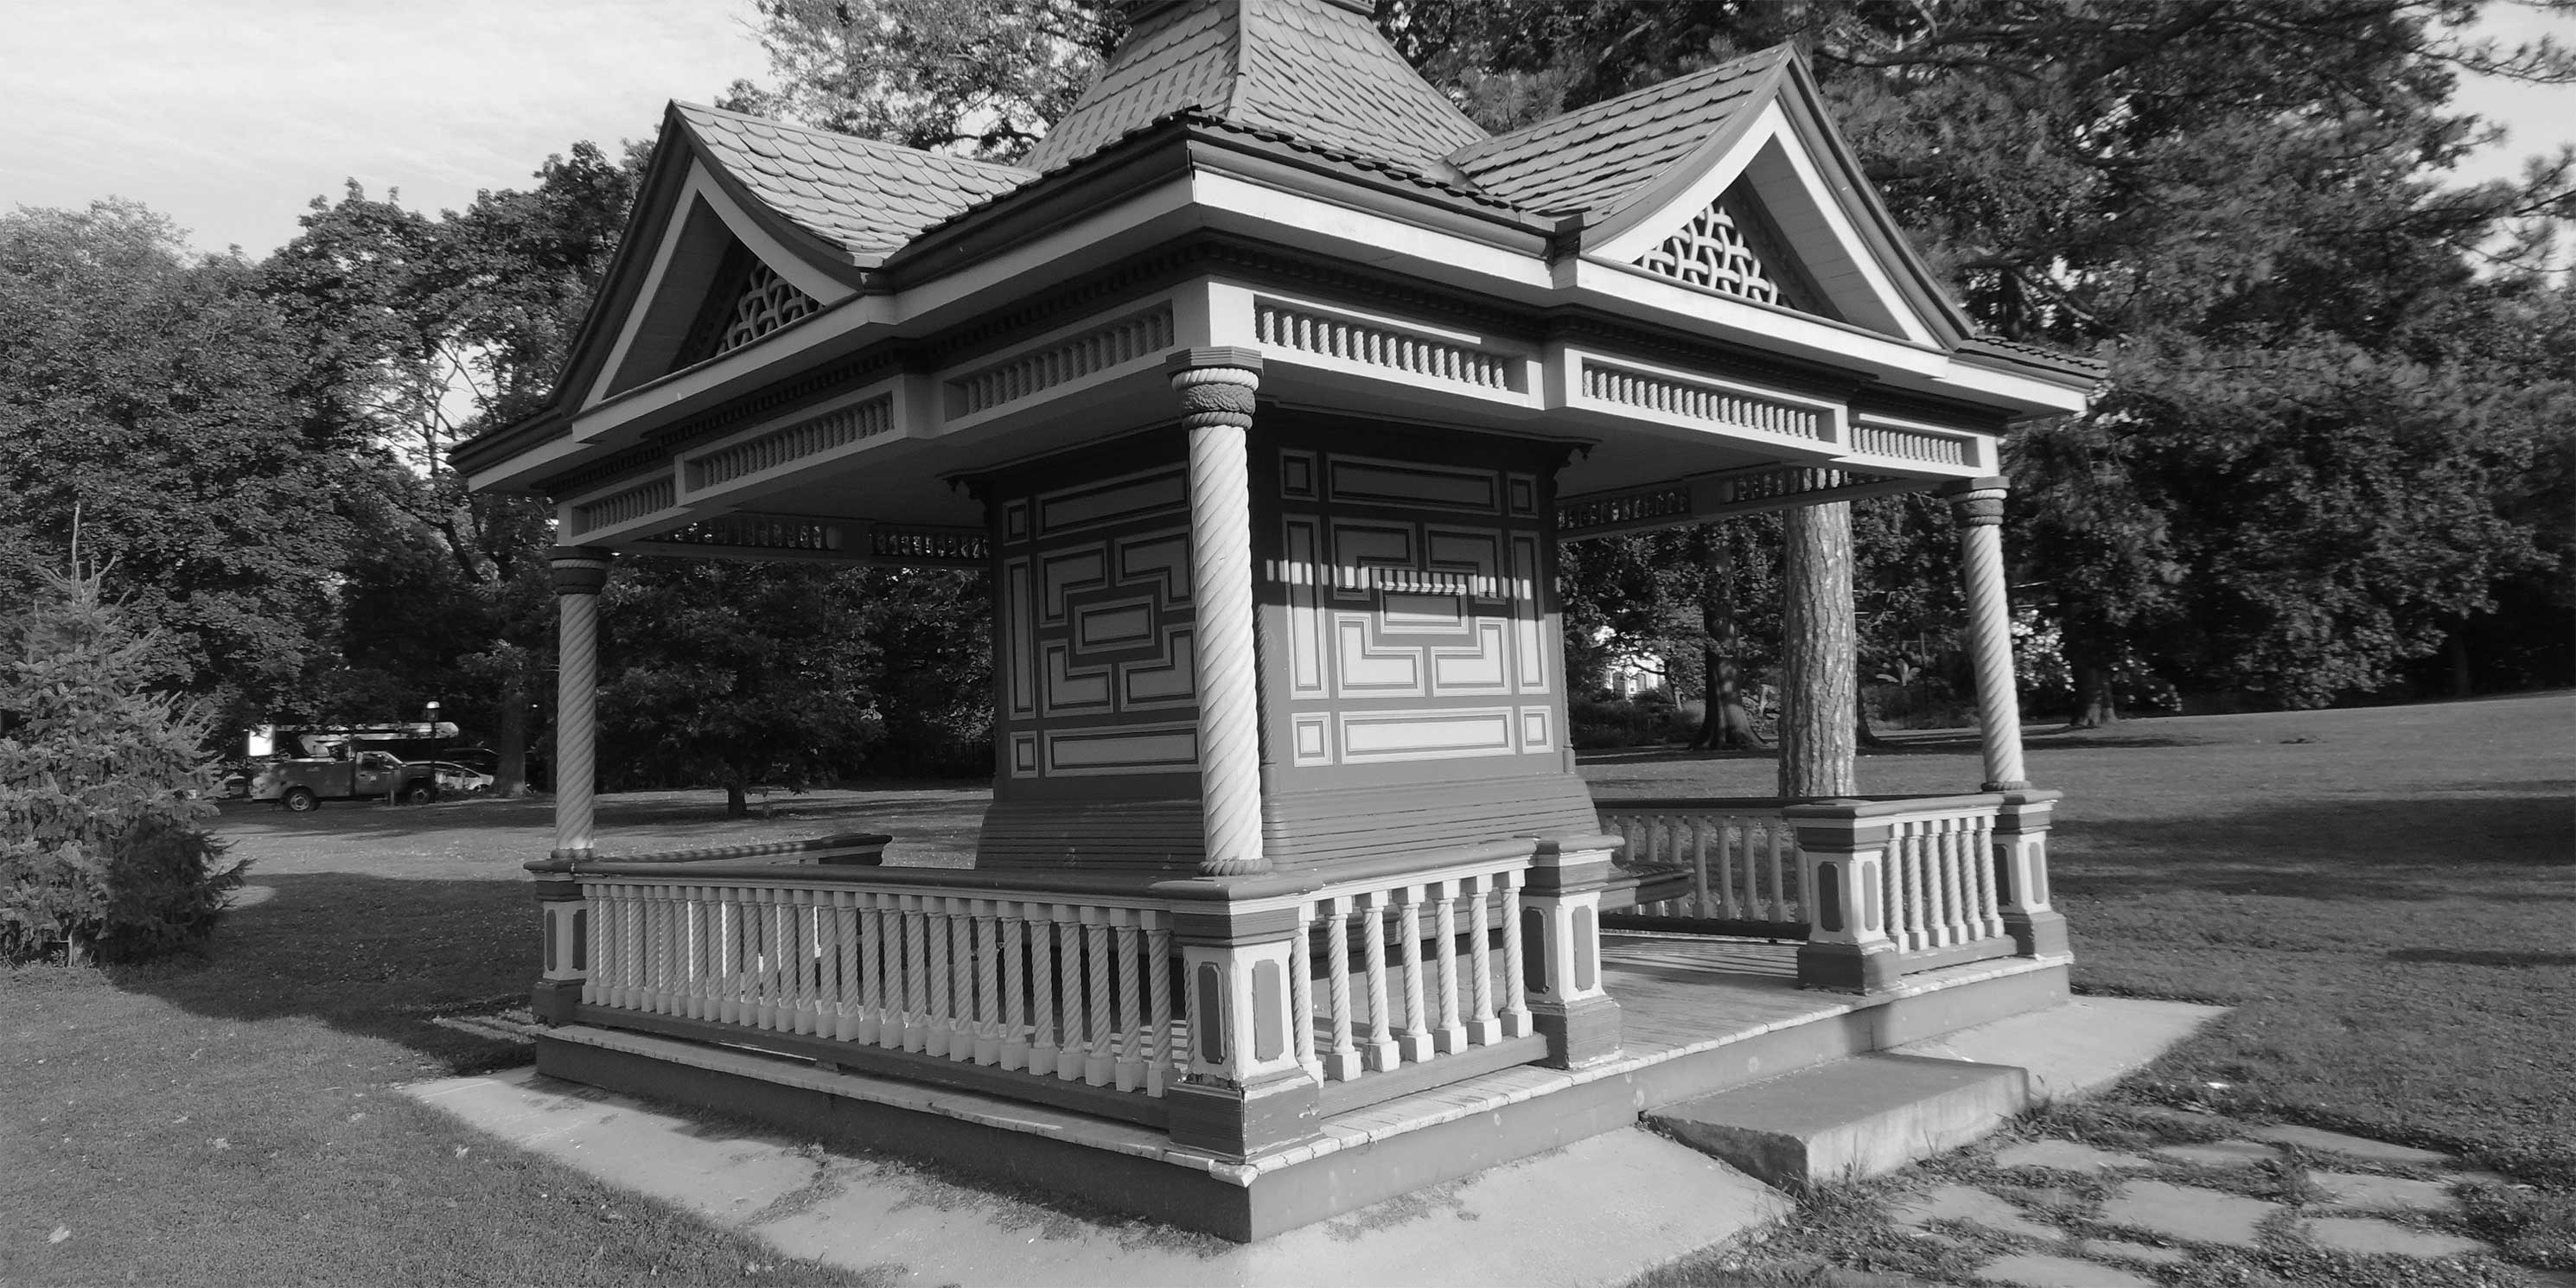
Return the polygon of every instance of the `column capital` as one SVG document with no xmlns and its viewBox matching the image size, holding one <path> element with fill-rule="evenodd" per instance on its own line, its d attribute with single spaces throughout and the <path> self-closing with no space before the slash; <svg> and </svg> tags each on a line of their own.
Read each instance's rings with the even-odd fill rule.
<svg viewBox="0 0 2576 1288">
<path fill-rule="evenodd" d="M 1951 504 L 1956 521 L 1962 526 L 1999 526 L 2003 521 L 2004 501 L 2010 490 L 2009 480 L 2002 477 L 1982 477 L 1954 482 L 1938 490 Z"/>
<path fill-rule="evenodd" d="M 1246 383 L 1257 386 L 1263 367 L 1262 352 L 1253 348 L 1238 346 L 1201 346 L 1175 352 L 1167 358 L 1165 365 L 1175 386 L 1207 382 Z"/>
<path fill-rule="evenodd" d="M 604 586 L 616 552 L 603 548 L 580 546 L 553 546 L 548 551 L 554 589 L 557 594 L 599 594 Z"/>
</svg>

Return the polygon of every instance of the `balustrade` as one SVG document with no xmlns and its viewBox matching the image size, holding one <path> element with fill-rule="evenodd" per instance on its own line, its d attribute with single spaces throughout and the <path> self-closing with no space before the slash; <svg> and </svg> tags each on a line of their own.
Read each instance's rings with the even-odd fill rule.
<svg viewBox="0 0 2576 1288">
<path fill-rule="evenodd" d="M 1728 923 L 1695 927 L 1729 933 L 1804 936 L 1810 897 L 1805 888 L 1794 833 L 1779 813 L 1785 802 L 1766 799 L 1621 801 L 1600 808 L 1601 825 L 1625 841 L 1624 865 L 1641 877 L 1630 917 L 1672 922 Z"/>
</svg>

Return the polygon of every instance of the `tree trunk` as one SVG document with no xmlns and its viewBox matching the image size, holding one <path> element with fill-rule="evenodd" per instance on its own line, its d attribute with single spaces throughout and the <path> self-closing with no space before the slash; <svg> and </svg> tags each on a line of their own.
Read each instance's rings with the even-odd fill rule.
<svg viewBox="0 0 2576 1288">
<path fill-rule="evenodd" d="M 1849 502 L 1836 502 L 1793 508 L 1784 513 L 1783 697 L 1780 724 L 1779 795 L 1793 799 L 1855 795 L 1856 630 L 1852 592 L 1853 553 Z"/>
<path fill-rule="evenodd" d="M 2466 633 L 2466 621 L 2452 633 L 2449 652 L 2452 697 L 2465 698 L 2473 696 L 2472 668 Z"/>
<path fill-rule="evenodd" d="M 1743 705 L 1739 659 L 1740 637 L 1735 604 L 1732 548 L 1714 525 L 1708 525 L 1706 534 L 1709 557 L 1701 587 L 1700 606 L 1704 635 L 1704 716 L 1691 745 L 1694 750 L 1767 750 Z"/>
<path fill-rule="evenodd" d="M 2092 729 L 2109 727 L 2119 721 L 2110 668 L 2088 658 L 2070 656 L 2068 660 L 2074 689 L 2075 711 L 2069 723 L 2070 728 Z"/>
<path fill-rule="evenodd" d="M 1856 683 L 1854 704 L 1856 739 L 1858 746 L 1873 749 L 1886 749 L 1894 745 L 1875 733 L 1872 722 L 1867 692 Z"/>
<path fill-rule="evenodd" d="M 523 668 L 514 668 L 503 687 L 498 735 L 497 762 L 493 791 L 504 797 L 521 797 L 528 793 L 527 771 L 528 707 Z"/>
<path fill-rule="evenodd" d="M 744 785 L 738 781 L 728 781 L 726 785 L 727 798 L 726 813 L 727 818 L 740 818 L 748 816 L 747 794 Z"/>
</svg>

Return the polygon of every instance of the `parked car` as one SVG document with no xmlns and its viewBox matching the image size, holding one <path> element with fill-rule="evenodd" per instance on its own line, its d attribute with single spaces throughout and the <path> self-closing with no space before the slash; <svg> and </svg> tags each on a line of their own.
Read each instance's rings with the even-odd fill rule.
<svg viewBox="0 0 2576 1288">
<path fill-rule="evenodd" d="M 479 794 L 490 790 L 496 780 L 492 774 L 465 764 L 449 761 L 426 762 L 433 771 L 439 791 L 446 794 L 457 795 Z"/>
<path fill-rule="evenodd" d="M 436 799 L 440 787 L 429 762 L 407 763 L 383 751 L 364 751 L 351 758 L 301 758 L 273 761 L 251 782 L 249 794 L 253 800 L 275 800 L 292 812 L 306 812 L 317 808 L 324 799 L 386 798 L 419 805 Z"/>
</svg>

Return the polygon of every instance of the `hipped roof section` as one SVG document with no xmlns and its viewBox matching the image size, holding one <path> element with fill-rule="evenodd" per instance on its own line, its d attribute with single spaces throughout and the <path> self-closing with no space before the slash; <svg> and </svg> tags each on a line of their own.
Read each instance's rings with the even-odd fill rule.
<svg viewBox="0 0 2576 1288">
<path fill-rule="evenodd" d="M 1093 85 L 1026 158 L 1027 166 L 1043 171 L 1071 164 L 1132 132 L 1188 108 L 1234 126 L 1282 132 L 1319 145 L 1435 172 L 1447 154 L 1484 139 L 1486 133 L 1418 75 L 1379 34 L 1364 5 L 1345 0 L 1182 0 L 1134 6 L 1135 26 Z"/>
</svg>

